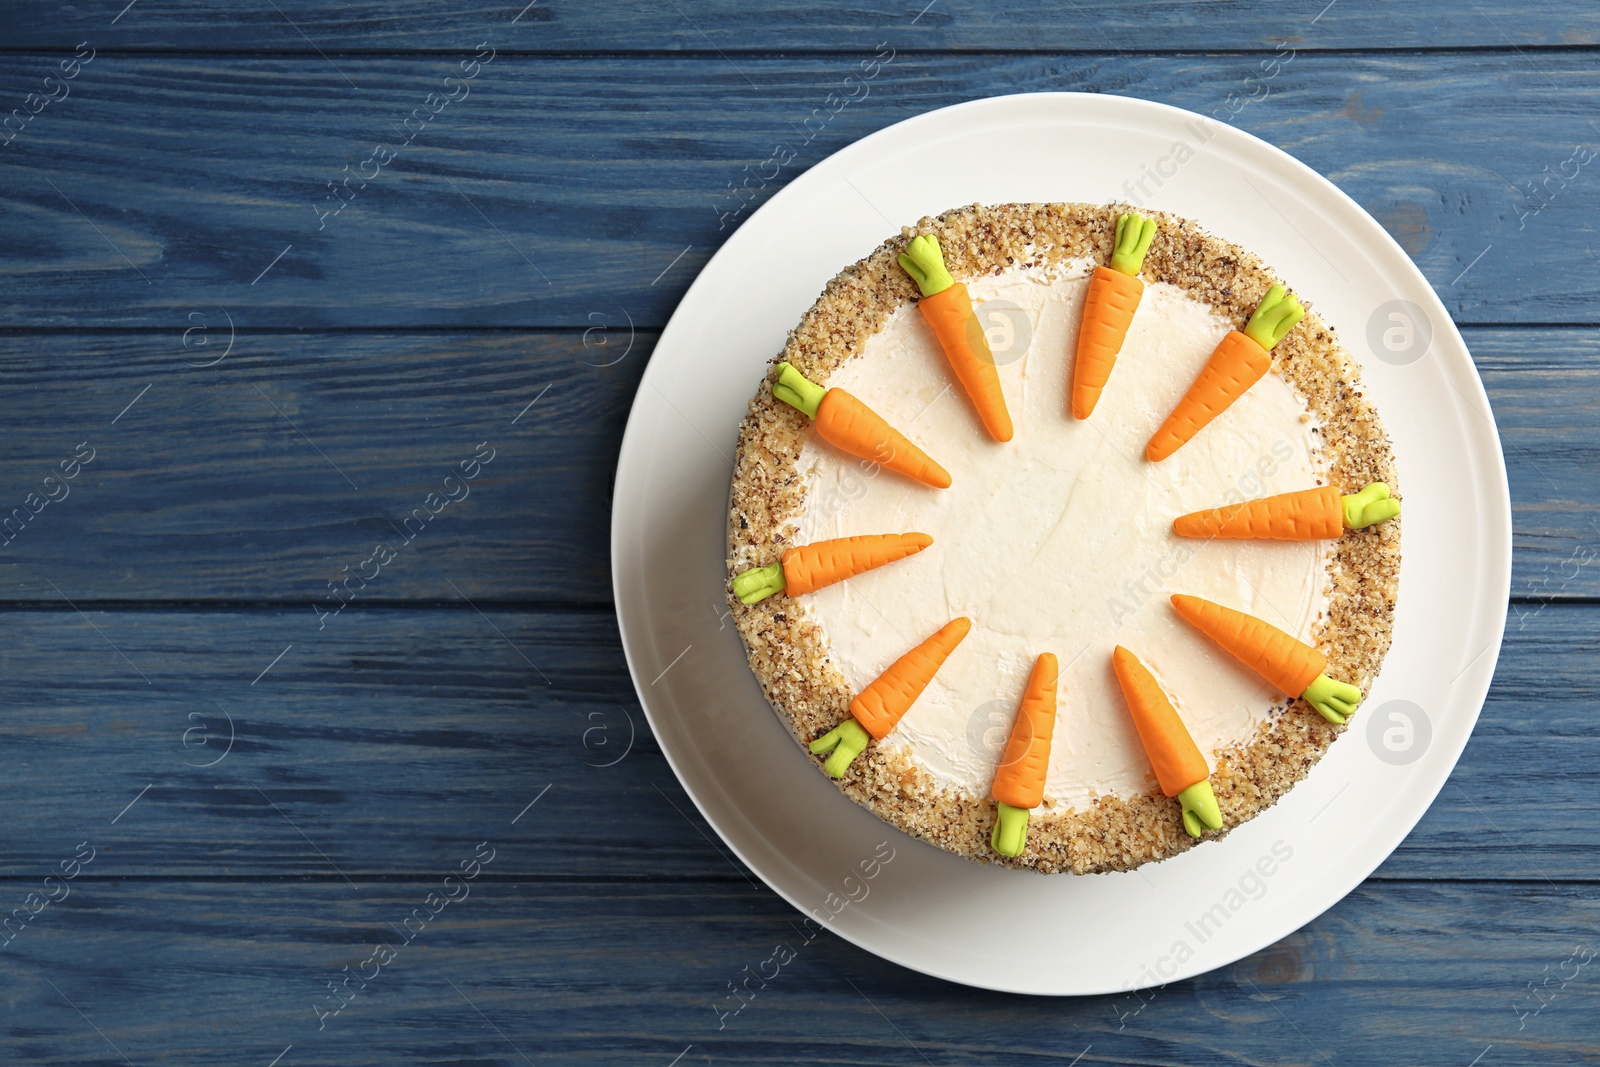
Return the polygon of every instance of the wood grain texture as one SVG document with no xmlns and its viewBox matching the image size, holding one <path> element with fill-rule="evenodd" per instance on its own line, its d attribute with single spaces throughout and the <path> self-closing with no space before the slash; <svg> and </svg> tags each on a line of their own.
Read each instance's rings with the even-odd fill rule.
<svg viewBox="0 0 1600 1067">
<path fill-rule="evenodd" d="M 1600 385 L 1600 332 L 1570 329 L 1545 331 L 1470 329 L 1464 334 L 1490 397 L 1512 488 L 1514 513 L 1513 598 L 1532 601 L 1534 606 L 1514 608 L 1512 626 L 1543 602 L 1566 597 L 1600 596 L 1600 528 L 1594 503 L 1600 496 L 1600 408 L 1585 400 L 1589 390 Z"/>
<path fill-rule="evenodd" d="M 0 955 L 10 1005 L 0 1046 L 7 1061 L 43 1065 L 260 1065 L 426 1064 L 443 1065 L 751 1064 L 1066 1065 L 1185 1065 L 1376 1063 L 1468 1064 L 1492 1045 L 1482 1064 L 1542 1065 L 1592 1063 L 1600 984 L 1580 952 L 1600 952 L 1594 886 L 1368 883 L 1301 931 L 1227 968 L 1145 993 L 1069 999 L 1028 998 L 969 989 L 902 970 L 823 932 L 808 942 L 792 908 L 773 894 L 740 883 L 538 883 L 492 880 L 493 868 L 525 853 L 490 830 L 452 842 L 439 861 L 452 869 L 486 838 L 496 852 L 467 893 L 402 942 L 395 928 L 441 886 L 440 877 L 389 882 L 77 882 L 69 898 L 44 910 Z M 328 983 L 343 975 L 369 974 L 334 1017 Z M 1527 984 L 1577 971 L 1563 989 L 1553 980 L 1538 1014 Z M 738 1015 L 728 987 L 762 971 Z M 387 966 L 361 968 L 380 943 L 395 950 Z M 4 882 L 0 894 L 23 900 L 33 882 Z"/>
<path fill-rule="evenodd" d="M 8 813 L 0 876 L 46 874 L 62 848 L 104 827 L 112 859 L 85 877 L 403 875 L 433 869 L 448 844 L 479 833 L 484 822 L 509 821 L 548 786 L 534 813 L 498 838 L 518 847 L 498 870 L 528 878 L 704 878 L 737 874 L 667 768 L 635 701 L 611 617 L 601 612 L 477 610 L 458 607 L 346 611 L 321 628 L 311 610 L 234 611 L 7 612 L 0 668 L 7 774 L 0 781 L 0 808 Z M 1590 665 L 1600 606 L 1560 604 L 1512 625 L 1484 715 L 1460 765 L 1426 818 L 1383 868 L 1381 877 L 1600 881 L 1600 858 L 1592 847 L 1590 768 L 1600 756 Z M 1422 711 L 1436 723 L 1457 709 L 1427 704 Z M 1345 745 L 1369 745 L 1360 720 Z M 138 796 L 137 805 L 111 829 L 111 820 Z"/>
<path fill-rule="evenodd" d="M 136 6 L 117 17 L 123 3 L 53 5 L 31 1 L 10 5 L 8 47 L 72 47 L 86 36 L 118 48 L 304 53 L 454 48 L 492 36 L 506 48 L 537 52 L 628 51 L 855 50 L 874 34 L 892 31 L 915 33 L 914 47 L 933 50 L 1121 51 L 1272 48 L 1282 41 L 1313 48 L 1407 48 L 1580 46 L 1600 43 L 1600 17 L 1593 8 L 1550 0 L 1524 4 L 1488 0 L 1458 9 L 1357 0 L 1287 6 L 1255 0 L 1240 2 L 1157 0 L 1133 4 L 1095 0 L 1062 4 L 1041 0 L 1015 0 L 994 8 L 924 0 L 904 4 L 835 0 L 792 7 L 739 4 L 724 0 L 691 4 L 546 0 L 466 10 L 415 0 L 396 2 L 282 2 L 257 8 L 219 8 L 193 0 Z"/>
<path fill-rule="evenodd" d="M 602 316 L 586 331 L 389 333 L 237 331 L 232 351 L 214 367 L 199 366 L 223 355 L 230 337 L 225 318 L 210 308 L 184 332 L 0 334 L 0 403 L 7 416 L 7 447 L 0 457 L 0 520 L 9 517 L 84 440 L 98 452 L 61 499 L 17 529 L 0 529 L 0 601 L 50 601 L 64 593 L 75 601 L 220 600 L 309 604 L 407 518 L 480 441 L 498 452 L 460 505 L 450 504 L 371 590 L 367 601 L 549 601 L 600 606 L 610 602 L 609 537 L 611 484 L 622 428 L 657 335 Z M 1511 480 L 1515 522 L 1515 596 L 1532 602 L 1600 596 L 1600 534 L 1593 513 L 1600 457 L 1600 329 L 1467 329 L 1498 420 Z"/>
<path fill-rule="evenodd" d="M 858 101 L 830 114 L 865 56 L 580 58 L 499 56 L 466 85 L 444 84 L 473 53 L 469 43 L 457 54 L 416 57 L 167 58 L 100 55 L 80 71 L 70 96 L 36 114 L 4 151 L 0 201 L 8 221 L 0 250 L 0 320 L 12 326 L 134 325 L 183 330 L 190 312 L 222 307 L 243 327 L 591 326 L 594 314 L 662 326 L 692 276 L 739 221 L 809 165 L 870 132 L 933 108 L 999 92 L 1074 90 L 1130 94 L 1228 118 L 1322 171 L 1393 230 L 1462 322 L 1600 323 L 1600 271 L 1593 270 L 1600 183 L 1574 152 L 1596 148 L 1599 89 L 1592 54 L 1298 55 L 1263 82 L 1259 56 L 898 56 L 879 70 Z M 43 90 L 44 57 L 11 54 L 0 60 L 0 101 Z M 780 143 L 797 154 L 771 181 L 761 176 Z M 398 145 L 395 159 L 376 163 L 377 144 Z M 413 136 L 399 125 L 421 107 Z"/>
<path fill-rule="evenodd" d="M 235 334 L 232 351 L 219 363 L 230 337 L 224 316 L 211 308 L 184 343 L 183 332 L 0 336 L 0 400 L 8 409 L 8 446 L 0 464 L 0 522 L 0 587 L 10 599 L 220 599 L 292 602 L 307 612 L 367 559 L 378 541 L 405 548 L 365 591 L 365 600 L 552 600 L 599 605 L 610 602 L 609 539 L 611 485 L 622 430 L 653 336 L 631 337 L 627 327 L 553 333 Z M 27 505 L 28 494 L 48 493 L 43 481 L 85 441 L 95 452 L 57 503 Z M 495 454 L 472 481 L 445 483 L 482 444 Z M 430 494 L 463 494 L 431 516 Z"/>
</svg>

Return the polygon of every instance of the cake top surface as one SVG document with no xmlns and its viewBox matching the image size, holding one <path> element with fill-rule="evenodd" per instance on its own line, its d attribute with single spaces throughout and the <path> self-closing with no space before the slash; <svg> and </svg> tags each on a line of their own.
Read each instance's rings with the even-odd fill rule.
<svg viewBox="0 0 1600 1067">
<path fill-rule="evenodd" d="M 1325 608 L 1325 548 L 1318 543 L 1193 541 L 1173 536 L 1172 517 L 1197 509 L 1319 484 L 1327 479 L 1317 428 L 1304 402 L 1279 375 L 1269 374 L 1185 448 L 1159 465 L 1144 461 L 1143 444 L 1233 323 L 1173 284 L 1149 284 L 1111 380 L 1091 420 L 1072 419 L 1066 411 L 1071 348 L 1094 260 L 1080 258 L 972 279 L 968 292 L 989 337 L 1016 433 L 1007 444 L 989 440 L 959 387 L 952 388 L 936 338 L 913 306 L 901 307 L 829 381 L 870 405 L 951 471 L 951 489 L 936 492 L 809 437 L 797 464 L 808 486 L 797 543 L 882 531 L 922 530 L 936 542 L 912 563 L 870 572 L 805 596 L 800 605 L 825 633 L 833 660 L 852 690 L 859 692 L 900 655 L 955 616 L 971 616 L 976 626 L 884 743 L 902 750 L 944 785 L 985 796 L 1027 677 L 1039 652 L 1052 651 L 1062 663 L 1059 714 L 1046 783 L 1045 806 L 1086 807 L 1097 795 L 1145 793 L 1155 783 L 1110 668 L 1110 649 L 1119 643 L 1136 650 L 1170 693 L 1205 757 L 1249 738 L 1281 698 L 1255 675 L 1215 653 L 1172 617 L 1168 593 L 1183 592 L 1238 606 L 1308 641 Z"/>
</svg>

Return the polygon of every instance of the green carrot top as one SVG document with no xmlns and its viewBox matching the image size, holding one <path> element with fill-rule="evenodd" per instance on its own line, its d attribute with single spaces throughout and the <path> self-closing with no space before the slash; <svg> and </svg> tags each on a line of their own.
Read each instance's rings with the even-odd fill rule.
<svg viewBox="0 0 1600 1067">
<path fill-rule="evenodd" d="M 1305 313 L 1294 295 L 1287 292 L 1283 285 L 1274 285 L 1261 300 L 1243 331 L 1269 351 L 1276 346 Z"/>
<path fill-rule="evenodd" d="M 949 288 L 954 284 L 954 280 L 946 268 L 937 238 L 932 235 L 920 235 L 910 241 L 905 252 L 898 257 L 898 262 L 916 282 L 924 297 L 931 297 Z"/>
<path fill-rule="evenodd" d="M 1222 828 L 1223 822 L 1218 802 L 1209 779 L 1205 779 L 1182 790 L 1177 797 L 1181 806 L 1181 817 L 1184 827 L 1191 837 L 1200 838 L 1206 828 L 1217 830 Z"/>
<path fill-rule="evenodd" d="M 786 589 L 786 577 L 781 564 L 749 569 L 735 576 L 732 582 L 732 591 L 744 604 L 752 605 Z"/>
<path fill-rule="evenodd" d="M 772 387 L 773 393 L 776 398 L 798 409 L 813 419 L 817 418 L 820 405 L 828 390 L 806 378 L 786 360 L 778 364 L 779 375 Z"/>
<path fill-rule="evenodd" d="M 1109 265 L 1113 269 L 1131 277 L 1137 276 L 1141 269 L 1143 261 L 1157 229 L 1155 221 L 1141 216 L 1135 212 L 1118 216 L 1115 246 Z"/>
<path fill-rule="evenodd" d="M 1385 482 L 1371 482 L 1356 494 L 1342 494 L 1341 499 L 1344 526 L 1350 529 L 1362 529 L 1394 517 L 1400 513 L 1400 502 L 1391 498 L 1391 491 Z"/>
</svg>

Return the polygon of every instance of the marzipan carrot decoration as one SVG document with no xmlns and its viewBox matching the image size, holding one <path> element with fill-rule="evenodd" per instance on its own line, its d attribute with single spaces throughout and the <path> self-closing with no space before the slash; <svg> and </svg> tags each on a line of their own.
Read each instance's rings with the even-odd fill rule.
<svg viewBox="0 0 1600 1067">
<path fill-rule="evenodd" d="M 1244 329 L 1231 331 L 1220 342 L 1190 388 L 1147 445 L 1146 454 L 1150 461 L 1159 461 L 1173 454 L 1266 374 L 1271 364 L 1270 351 L 1305 314 L 1297 299 L 1281 285 L 1274 285 L 1259 303 Z"/>
<path fill-rule="evenodd" d="M 1209 777 L 1209 770 L 1205 760 L 1170 701 L 1153 676 L 1134 654 L 1118 645 L 1113 652 L 1113 667 L 1141 741 L 1165 796 L 1179 798 L 1184 828 L 1194 838 L 1200 838 L 1205 828 L 1215 830 L 1223 827 L 1220 811 Z"/>
<path fill-rule="evenodd" d="M 1399 515 L 1400 502 L 1391 498 L 1387 484 L 1373 481 L 1356 494 L 1342 494 L 1331 486 L 1292 492 L 1184 515 L 1174 520 L 1173 527 L 1176 535 L 1192 538 L 1263 539 L 1302 541 L 1338 538 L 1347 529 L 1361 529 Z"/>
<path fill-rule="evenodd" d="M 851 717 L 810 744 L 812 754 L 831 753 L 823 766 L 827 774 L 835 778 L 841 777 L 853 761 L 866 747 L 870 738 L 881 739 L 891 731 L 931 682 L 938 670 L 971 629 L 971 620 L 958 617 L 897 660 L 852 700 L 850 707 Z"/>
<path fill-rule="evenodd" d="M 817 431 L 824 440 L 847 452 L 937 488 L 947 488 L 952 484 L 948 472 L 855 396 L 839 388 L 825 389 L 806 378 L 788 362 L 779 362 L 779 375 L 773 386 L 774 396 L 814 419 Z"/>
<path fill-rule="evenodd" d="M 1012 440 L 1013 428 L 1001 387 L 994 359 L 964 284 L 954 281 L 945 266 L 937 238 L 932 235 L 922 235 L 913 239 L 897 260 L 917 284 L 923 295 L 918 306 L 935 333 L 951 367 L 973 404 L 986 430 L 995 441 L 1004 442 Z"/>
<path fill-rule="evenodd" d="M 1329 678 L 1324 672 L 1328 661 L 1321 652 L 1254 616 L 1193 596 L 1175 594 L 1170 598 L 1180 616 L 1223 649 L 1285 693 L 1301 697 L 1331 723 L 1342 724 L 1358 708 L 1362 694 L 1357 687 Z"/>
<path fill-rule="evenodd" d="M 1075 419 L 1087 419 L 1092 413 L 1117 359 L 1140 302 L 1144 286 L 1138 275 L 1150 244 L 1157 229 L 1155 221 L 1133 213 L 1120 215 L 1117 223 L 1115 249 L 1108 265 L 1097 266 L 1092 275 L 1080 324 L 1074 359 L 1071 392 L 1071 409 Z"/>
<path fill-rule="evenodd" d="M 1009 857 L 1019 856 L 1025 848 L 1029 811 L 1042 802 L 1057 708 L 1059 666 L 1055 654 L 1045 653 L 1039 656 L 1029 679 L 999 768 L 996 773 L 991 792 L 998 805 L 996 823 L 991 836 L 991 846 L 997 853 Z"/>
<path fill-rule="evenodd" d="M 914 554 L 929 546 L 934 539 L 923 533 L 865 535 L 828 540 L 790 548 L 783 553 L 779 564 L 743 571 L 732 580 L 733 591 L 744 604 L 754 604 L 778 592 L 786 592 L 791 596 L 802 595 Z"/>
</svg>

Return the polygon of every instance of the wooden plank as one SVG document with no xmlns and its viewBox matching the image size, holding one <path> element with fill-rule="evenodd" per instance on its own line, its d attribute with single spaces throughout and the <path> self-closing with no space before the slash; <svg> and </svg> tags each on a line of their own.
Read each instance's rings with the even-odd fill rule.
<svg viewBox="0 0 1600 1067">
<path fill-rule="evenodd" d="M 608 552 L 611 485 L 622 427 L 657 334 L 601 317 L 589 331 L 401 333 L 237 333 L 229 353 L 227 322 L 213 310 L 193 320 L 186 349 L 182 333 L 0 334 L 0 398 L 7 412 L 9 445 L 0 460 L 0 518 L 29 519 L 20 529 L 0 529 L 0 601 L 56 601 L 52 581 L 76 601 L 221 600 L 310 604 L 400 524 L 485 440 L 498 452 L 462 502 L 445 510 L 367 593 L 368 603 L 416 600 L 541 601 L 602 605 L 611 601 Z M 1592 517 L 1600 460 L 1600 329 L 1470 329 L 1465 333 L 1486 381 L 1505 445 L 1515 507 L 1515 596 L 1534 601 L 1600 596 L 1600 533 Z M 97 452 L 61 499 L 30 518 L 25 499 L 84 441 Z"/>
<path fill-rule="evenodd" d="M 724 0 L 677 7 L 629 1 L 596 5 L 555 0 L 513 1 L 493 10 L 454 10 L 416 0 L 394 2 L 291 2 L 227 12 L 193 0 L 120 9 L 122 4 L 57 8 L 33 0 L 16 5 L 6 44 L 18 48 L 72 47 L 86 36 L 118 48 L 199 51 L 285 52 L 450 49 L 491 37 L 504 48 L 540 52 L 648 50 L 856 50 L 887 32 L 913 35 L 908 47 L 933 50 L 1121 51 L 1270 48 L 1282 41 L 1317 48 L 1405 48 L 1570 46 L 1600 43 L 1600 20 L 1592 9 L 1545 0 L 1523 5 L 1488 1 L 1463 9 L 1439 4 L 1387 5 L 1378 0 L 1299 5 L 1293 10 L 1259 0 L 1196 7 L 1181 0 L 1161 0 L 1134 5 L 1096 0 L 1062 6 L 1042 0 L 1016 0 L 998 11 L 946 3 L 867 4 L 837 0 L 797 8 L 744 6 Z"/>
<path fill-rule="evenodd" d="M 1514 520 L 1513 598 L 1534 602 L 1513 608 L 1512 626 L 1525 626 L 1542 603 L 1560 598 L 1600 596 L 1600 529 L 1593 504 L 1600 486 L 1600 406 L 1588 400 L 1600 390 L 1600 332 L 1574 329 L 1542 331 L 1479 329 L 1464 332 L 1494 409 L 1512 491 Z"/>
<path fill-rule="evenodd" d="M 0 320 L 12 326 L 149 326 L 181 332 L 192 312 L 226 309 L 242 327 L 529 326 L 587 328 L 597 315 L 661 326 L 696 271 L 741 219 L 805 168 L 868 133 L 939 106 L 1006 91 L 1071 90 L 1133 94 L 1229 119 L 1325 173 L 1399 235 L 1458 319 L 1470 322 L 1600 323 L 1600 272 L 1592 270 L 1600 193 L 1589 159 L 1600 92 L 1591 53 L 1298 54 L 1263 82 L 1259 55 L 899 55 L 879 67 L 861 101 L 832 114 L 845 80 L 872 53 L 814 57 L 497 57 L 467 82 L 444 83 L 472 58 L 471 43 L 447 55 L 224 58 L 99 55 L 13 138 L 0 180 L 10 250 L 0 262 Z M 46 91 L 47 56 L 0 56 L 0 101 Z M 764 164 L 781 144 L 795 153 L 788 167 Z"/>
<path fill-rule="evenodd" d="M 484 837 L 495 856 L 474 881 L 449 887 L 457 899 L 402 938 L 396 927 L 443 887 L 442 875 L 396 882 L 77 881 L 66 899 L 35 916 L 0 957 L 9 993 L 10 1022 L 0 1040 L 7 1061 L 42 1065 L 274 1063 L 295 1067 L 360 1063 L 540 1065 L 776 1063 L 1018 1065 L 1239 1064 L 1410 1063 L 1554 1064 L 1592 1060 L 1596 1007 L 1594 886 L 1369 883 L 1301 931 L 1228 968 L 1143 993 L 1067 999 L 1019 997 L 970 989 L 903 970 L 825 932 L 812 935 L 782 899 L 741 883 L 527 883 L 492 879 L 493 868 L 527 854 L 487 832 L 464 835 L 440 854 L 441 871 L 471 860 Z M 6 898 L 21 902 L 38 884 L 0 883 Z M 354 973 L 341 1000 L 327 987 Z M 747 983 L 748 999 L 735 999 L 729 984 Z"/>
<path fill-rule="evenodd" d="M 433 869 L 435 842 L 474 833 L 484 818 L 507 824 L 548 787 L 536 813 L 501 834 L 505 841 L 545 841 L 535 869 L 540 875 L 684 874 L 715 860 L 636 706 L 611 617 L 600 612 L 480 612 L 458 601 L 459 609 L 347 610 L 321 622 L 309 607 L 269 612 L 23 612 L 5 616 L 11 639 L 0 652 L 0 686 L 9 702 L 5 731 L 9 770 L 0 786 L 7 823 L 5 860 L 31 872 L 54 864 L 61 833 L 70 836 L 116 824 L 115 867 L 126 874 L 292 874 Z"/>
<path fill-rule="evenodd" d="M 1579 663 L 1592 657 L 1596 630 L 1600 628 L 1600 606 L 1588 605 L 1519 605 L 1509 618 L 1493 684 L 1472 737 L 1457 767 L 1426 815 L 1403 844 L 1380 869 L 1380 877 L 1548 879 L 1600 879 L 1600 858 L 1591 846 L 1583 858 L 1560 842 L 1572 829 L 1585 823 L 1590 799 L 1582 798 L 1584 771 L 1600 754 L 1600 733 L 1582 721 L 1596 688 Z M 1417 695 L 1425 715 L 1435 722 L 1457 709 Z M 1358 724 L 1356 742 L 1370 743 Z M 1564 679 L 1554 691 L 1546 687 L 1556 678 Z M 1567 793 L 1567 781 L 1579 788 Z"/>
<path fill-rule="evenodd" d="M 616 331 L 446 334 L 253 333 L 231 334 L 223 316 L 212 309 L 193 325 L 187 349 L 180 333 L 0 335 L 0 395 L 9 409 L 7 454 L 0 459 L 1 519 L 0 592 L 6 599 L 72 600 L 215 599 L 292 602 L 310 618 L 310 603 L 330 601 L 329 585 L 357 572 L 379 541 L 404 550 L 361 594 L 368 603 L 413 599 L 554 600 L 602 605 L 610 602 L 609 535 L 611 486 L 622 429 L 654 335 L 631 337 L 624 320 Z M 81 444 L 94 458 L 69 481 L 60 477 Z M 477 477 L 463 482 L 461 464 L 476 465 Z"/>
<path fill-rule="evenodd" d="M 433 869 L 452 846 L 486 822 L 506 824 L 536 798 L 535 813 L 499 833 L 509 848 L 502 872 L 534 878 L 699 878 L 737 875 L 667 768 L 633 696 L 611 617 L 599 612 L 475 610 L 347 610 L 320 629 L 311 611 L 7 612 L 0 668 L 7 773 L 0 781 L 0 809 L 8 814 L 0 876 L 46 874 L 64 845 L 117 823 L 105 838 L 115 858 L 93 877 L 400 875 Z M 1479 730 L 1434 809 L 1385 868 L 1388 877 L 1600 880 L 1588 819 L 1593 793 L 1584 769 L 1600 759 L 1592 663 L 1600 606 L 1547 607 L 1523 629 L 1512 628 Z M 1366 745 L 1360 726 L 1343 744 Z M 1451 709 L 1424 707 L 1435 722 Z"/>
</svg>

